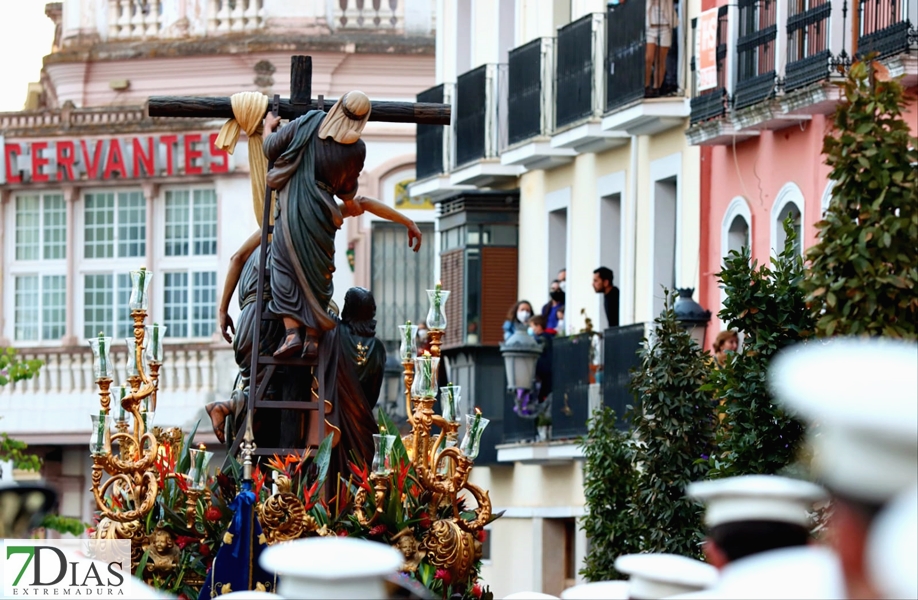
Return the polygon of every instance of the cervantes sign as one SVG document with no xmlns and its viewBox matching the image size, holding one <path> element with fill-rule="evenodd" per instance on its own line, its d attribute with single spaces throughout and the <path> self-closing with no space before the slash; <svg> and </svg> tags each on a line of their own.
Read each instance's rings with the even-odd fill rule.
<svg viewBox="0 0 918 600">
<path fill-rule="evenodd" d="M 25 140 L 4 142 L 3 171 L 0 183 L 13 183 L 74 182 L 92 180 L 128 180 L 177 175 L 188 176 L 227 173 L 230 169 L 229 154 L 213 146 L 218 133 L 191 133 L 185 134 L 142 135 L 112 138 Z"/>
</svg>

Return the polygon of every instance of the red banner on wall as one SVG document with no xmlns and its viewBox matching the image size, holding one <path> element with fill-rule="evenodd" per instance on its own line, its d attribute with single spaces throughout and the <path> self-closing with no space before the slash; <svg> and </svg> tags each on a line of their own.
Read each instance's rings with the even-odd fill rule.
<svg viewBox="0 0 918 600">
<path fill-rule="evenodd" d="M 190 133 L 129 136 L 130 137 L 36 140 L 23 140 L 5 143 L 3 165 L 6 183 L 12 184 L 25 183 L 97 181 L 148 179 L 154 177 L 187 176 L 218 174 L 229 172 L 229 154 L 213 146 L 218 133 Z"/>
<path fill-rule="evenodd" d="M 698 91 L 708 90 L 717 87 L 716 51 L 717 47 L 718 9 L 714 8 L 702 12 L 698 19 L 699 29 L 698 68 Z"/>
</svg>

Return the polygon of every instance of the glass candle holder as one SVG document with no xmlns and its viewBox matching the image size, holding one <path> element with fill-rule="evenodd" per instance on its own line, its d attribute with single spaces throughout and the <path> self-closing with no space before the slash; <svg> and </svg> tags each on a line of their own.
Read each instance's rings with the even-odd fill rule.
<svg viewBox="0 0 918 600">
<path fill-rule="evenodd" d="M 111 346 L 112 338 L 101 334 L 96 338 L 88 339 L 93 355 L 93 372 L 96 380 L 112 378 L 114 369 L 111 357 Z"/>
<path fill-rule="evenodd" d="M 375 450 L 372 466 L 372 472 L 377 475 L 387 475 L 391 473 L 391 456 L 396 436 L 383 434 L 373 434 Z"/>
<path fill-rule="evenodd" d="M 189 450 L 190 460 L 190 467 L 188 475 L 190 480 L 190 487 L 195 490 L 202 490 L 206 487 L 209 463 L 215 453 L 207 451 L 203 444 L 197 449 L 193 449 Z"/>
<path fill-rule="evenodd" d="M 111 416 L 102 411 L 97 414 L 91 414 L 92 426 L 92 431 L 90 441 L 90 451 L 93 456 L 104 456 L 109 454 L 110 450 L 111 432 L 110 434 L 111 422 Z"/>
<path fill-rule="evenodd" d="M 164 352 L 163 341 L 166 334 L 167 326 L 156 323 L 151 325 L 145 326 L 144 351 L 145 359 L 149 362 L 155 362 L 161 364 L 164 360 Z"/>
<path fill-rule="evenodd" d="M 466 415 L 466 429 L 465 434 L 460 445 L 460 451 L 469 459 L 474 460 L 478 456 L 481 438 L 484 430 L 490 421 L 482 417 L 480 411 L 476 411 L 475 415 Z"/>
<path fill-rule="evenodd" d="M 111 388 L 111 400 L 112 410 L 115 415 L 114 423 L 122 423 L 126 422 L 130 413 L 126 410 L 122 404 L 122 400 L 132 392 L 130 386 L 120 385 Z"/>
<path fill-rule="evenodd" d="M 131 286 L 131 292 L 129 302 L 130 311 L 140 310 L 147 311 L 149 302 L 149 289 L 152 278 L 152 273 L 147 271 L 145 267 L 141 267 L 138 271 L 130 271 Z"/>
<path fill-rule="evenodd" d="M 400 342 L 399 349 L 399 360 L 404 363 L 413 360 L 417 355 L 417 337 L 418 325 L 411 325 L 411 321 L 407 321 L 405 325 L 398 325 Z"/>
<path fill-rule="evenodd" d="M 126 372 L 128 377 L 136 376 L 140 376 L 140 370 L 138 369 L 136 347 L 136 340 L 133 338 L 125 338 L 125 342 L 127 349 L 127 363 Z M 144 352 L 142 348 L 141 353 L 141 359 L 143 362 L 144 356 Z M 145 363 L 140 366 L 145 368 Z"/>
<path fill-rule="evenodd" d="M 461 386 L 455 386 L 451 384 L 440 388 L 440 393 L 441 413 L 444 419 L 449 422 L 458 422 L 459 409 L 461 398 Z"/>
<path fill-rule="evenodd" d="M 448 456 L 438 462 L 437 474 L 448 476 L 453 465 L 453 457 Z M 456 440 L 445 437 L 440 447 L 443 449 L 455 447 L 457 444 Z"/>
<path fill-rule="evenodd" d="M 439 282 L 433 290 L 426 290 L 430 301 L 430 306 L 426 321 L 428 328 L 442 330 L 446 328 L 447 322 L 444 307 L 451 291 L 442 290 Z"/>
<path fill-rule="evenodd" d="M 437 378 L 439 362 L 439 357 L 434 357 L 425 352 L 425 354 L 415 358 L 415 367 L 414 380 L 412 386 L 412 395 L 416 397 L 424 397 L 431 398 L 435 397 L 437 390 Z"/>
</svg>

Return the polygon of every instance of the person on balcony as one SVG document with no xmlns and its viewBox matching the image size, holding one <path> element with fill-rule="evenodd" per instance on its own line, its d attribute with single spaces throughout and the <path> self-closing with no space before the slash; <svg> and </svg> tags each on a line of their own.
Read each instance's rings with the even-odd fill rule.
<svg viewBox="0 0 918 600">
<path fill-rule="evenodd" d="M 542 352 L 537 361 L 535 374 L 537 395 L 539 402 L 543 402 L 552 391 L 552 336 L 546 329 L 546 319 L 540 315 L 535 315 L 529 319 L 529 327 L 533 336 L 540 344 L 542 348 Z"/>
<path fill-rule="evenodd" d="M 608 327 L 615 327 L 619 326 L 619 289 L 613 285 L 614 278 L 614 274 L 612 270 L 606 267 L 600 267 L 593 271 L 593 288 L 595 292 L 603 294 L 604 298 L 604 308 L 607 319 Z"/>
<path fill-rule="evenodd" d="M 663 85 L 666 68 L 668 51 L 672 45 L 673 35 L 673 30 L 677 23 L 673 0 L 647 0 L 646 7 L 646 35 L 647 33 L 645 56 L 645 96 L 654 97 L 660 95 L 660 90 Z"/>
<path fill-rule="evenodd" d="M 517 331 L 525 331 L 530 317 L 533 316 L 532 306 L 528 301 L 520 300 L 508 312 L 507 317 L 503 325 L 504 341 L 506 341 Z"/>
<path fill-rule="evenodd" d="M 564 308 L 565 298 L 565 292 L 561 287 L 561 282 L 557 280 L 553 280 L 550 286 L 550 301 L 542 307 L 541 314 L 546 320 L 546 328 L 554 330 L 558 328 L 558 310 Z"/>
</svg>

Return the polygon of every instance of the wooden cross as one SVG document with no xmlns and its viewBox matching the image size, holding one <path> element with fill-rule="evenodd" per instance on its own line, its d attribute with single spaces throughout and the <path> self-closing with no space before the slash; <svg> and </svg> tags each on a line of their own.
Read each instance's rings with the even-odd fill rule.
<svg viewBox="0 0 918 600">
<path fill-rule="evenodd" d="M 256 293 L 255 309 L 258 317 L 252 342 L 252 356 L 247 403 L 247 422 L 250 427 L 255 408 L 266 408 L 299 411 L 315 411 L 317 426 L 309 433 L 317 435 L 319 442 L 325 437 L 326 391 L 324 378 L 320 372 L 315 378 L 309 401 L 269 401 L 264 399 L 270 380 L 278 366 L 315 367 L 315 362 L 300 358 L 276 359 L 272 356 L 264 356 L 259 354 L 262 321 L 271 317 L 266 314 L 262 293 Z M 321 95 L 316 101 L 311 98 L 312 57 L 308 56 L 293 56 L 291 60 L 291 95 L 289 99 L 280 99 L 275 95 L 276 112 L 281 118 L 293 119 L 319 108 L 326 112 L 337 100 L 324 100 Z M 153 117 L 218 118 L 233 118 L 230 97 L 198 97 L 154 96 L 148 100 L 148 116 Z M 450 125 L 451 108 L 449 104 L 379 101 L 371 101 L 370 121 L 413 123 L 424 125 Z M 267 225 L 262 230 L 257 290 L 264 290 L 266 281 L 265 267 L 269 230 L 273 226 Z M 294 452 L 301 453 L 303 448 L 270 447 L 257 449 L 253 453 L 259 455 L 286 455 Z M 266 189 L 262 223 L 268 224 L 270 220 L 272 194 Z M 243 441 L 243 435 L 236 435 L 229 454 L 235 454 Z M 330 415 L 330 421 L 333 428 L 338 421 L 337 406 L 333 406 Z M 246 426 L 246 437 L 251 436 L 251 428 Z M 263 375 L 258 377 L 259 367 L 264 367 Z M 312 445 L 313 454 L 318 442 Z"/>
<path fill-rule="evenodd" d="M 148 113 L 150 117 L 233 118 L 230 97 L 202 97 L 152 96 L 148 102 Z M 427 125 L 449 125 L 451 112 L 450 104 L 380 101 L 371 101 L 370 121 L 412 123 Z M 319 101 L 311 99 L 312 56 L 292 56 L 291 67 L 291 95 L 289 99 L 280 99 L 279 117 L 293 119 L 319 107 Z M 332 107 L 337 100 L 327 99 L 322 101 L 322 110 L 326 111 Z"/>
</svg>

